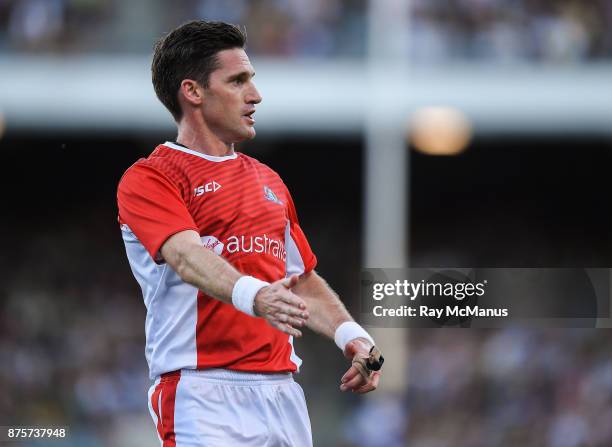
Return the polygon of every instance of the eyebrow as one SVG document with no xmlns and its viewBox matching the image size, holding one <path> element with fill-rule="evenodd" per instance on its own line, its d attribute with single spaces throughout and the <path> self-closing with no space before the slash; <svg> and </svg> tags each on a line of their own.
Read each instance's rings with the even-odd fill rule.
<svg viewBox="0 0 612 447">
<path fill-rule="evenodd" d="M 255 71 L 250 72 L 250 71 L 245 70 L 236 74 L 229 76 L 227 80 L 231 82 L 237 79 L 244 78 L 248 79 L 249 78 L 253 78 L 255 75 Z"/>
</svg>

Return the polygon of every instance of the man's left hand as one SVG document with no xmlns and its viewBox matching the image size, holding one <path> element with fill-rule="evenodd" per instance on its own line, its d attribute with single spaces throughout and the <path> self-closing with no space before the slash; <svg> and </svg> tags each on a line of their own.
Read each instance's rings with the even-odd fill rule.
<svg viewBox="0 0 612 447">
<path fill-rule="evenodd" d="M 372 371 L 367 378 L 363 375 L 355 365 L 352 365 L 344 375 L 341 380 L 340 391 L 346 391 L 350 390 L 356 393 L 363 394 L 375 390 L 380 382 L 381 371 Z M 361 354 L 367 358 L 373 345 L 367 340 L 363 338 L 357 338 L 348 343 L 346 346 L 344 354 L 348 359 L 352 360 L 357 354 Z"/>
</svg>

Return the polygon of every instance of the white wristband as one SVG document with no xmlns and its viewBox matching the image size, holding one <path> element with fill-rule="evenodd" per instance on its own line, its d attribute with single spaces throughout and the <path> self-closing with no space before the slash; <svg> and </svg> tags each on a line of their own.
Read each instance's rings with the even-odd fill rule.
<svg viewBox="0 0 612 447">
<path fill-rule="evenodd" d="M 373 339 L 358 323 L 352 321 L 348 321 L 339 325 L 335 332 L 334 339 L 337 346 L 344 352 L 346 345 L 351 341 L 357 338 L 364 338 L 370 341 L 374 345 L 375 343 Z"/>
<path fill-rule="evenodd" d="M 232 295 L 232 303 L 235 308 L 249 315 L 256 316 L 254 310 L 254 299 L 257 294 L 262 288 L 271 285 L 267 282 L 263 281 L 251 276 L 241 276 L 236 282 L 233 288 Z"/>
</svg>

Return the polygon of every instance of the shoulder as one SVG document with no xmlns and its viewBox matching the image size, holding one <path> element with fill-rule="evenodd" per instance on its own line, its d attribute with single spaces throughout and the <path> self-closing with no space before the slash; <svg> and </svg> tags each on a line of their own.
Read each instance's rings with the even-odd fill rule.
<svg viewBox="0 0 612 447">
<path fill-rule="evenodd" d="M 273 169 L 267 165 L 257 160 L 242 153 L 239 153 L 239 157 L 242 159 L 242 163 L 249 164 L 252 169 L 256 170 L 258 176 L 264 184 L 264 190 L 268 196 L 269 193 L 271 200 L 279 199 L 290 208 L 294 207 L 292 198 L 289 189 L 279 174 Z"/>
<path fill-rule="evenodd" d="M 256 170 L 259 173 L 279 181 L 282 183 L 282 180 L 279 174 L 273 169 L 264 163 L 263 163 L 258 160 L 243 153 L 238 153 L 238 156 L 241 160 L 243 164 L 249 168 Z"/>
<path fill-rule="evenodd" d="M 148 157 L 140 159 L 127 169 L 120 180 L 119 187 L 126 182 L 144 182 L 148 180 L 160 179 L 168 182 L 179 188 L 185 180 L 187 175 L 185 170 L 187 162 L 180 152 L 169 149 L 163 145 L 158 145 Z"/>
<path fill-rule="evenodd" d="M 178 191 L 184 197 L 189 187 L 189 181 L 186 169 L 186 158 L 181 156 L 181 152 L 171 150 L 160 144 L 147 158 L 141 158 L 128 168 L 122 176 L 117 189 L 120 194 L 123 191 L 139 189 L 149 187 L 153 189 L 157 187 L 169 188 Z"/>
</svg>

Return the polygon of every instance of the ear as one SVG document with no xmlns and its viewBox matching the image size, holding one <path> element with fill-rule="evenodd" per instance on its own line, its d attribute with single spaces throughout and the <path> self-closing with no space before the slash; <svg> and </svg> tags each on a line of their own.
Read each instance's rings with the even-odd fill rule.
<svg viewBox="0 0 612 447">
<path fill-rule="evenodd" d="M 181 83 L 179 90 L 180 95 L 187 104 L 194 106 L 200 106 L 204 99 L 204 90 L 202 86 L 196 81 L 189 79 L 184 79 Z"/>
</svg>

